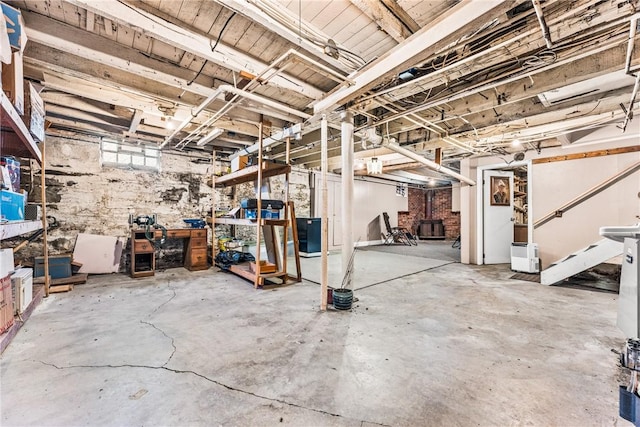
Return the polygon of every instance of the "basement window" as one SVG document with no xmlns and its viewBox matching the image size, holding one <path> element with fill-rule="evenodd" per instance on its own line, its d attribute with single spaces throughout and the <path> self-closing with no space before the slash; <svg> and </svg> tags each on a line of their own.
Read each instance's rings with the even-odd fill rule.
<svg viewBox="0 0 640 427">
<path fill-rule="evenodd" d="M 116 167 L 126 169 L 147 170 L 156 172 L 160 170 L 160 150 L 155 147 L 149 147 L 141 145 L 131 145 L 114 141 L 101 141 L 101 160 L 103 166 Z"/>
</svg>

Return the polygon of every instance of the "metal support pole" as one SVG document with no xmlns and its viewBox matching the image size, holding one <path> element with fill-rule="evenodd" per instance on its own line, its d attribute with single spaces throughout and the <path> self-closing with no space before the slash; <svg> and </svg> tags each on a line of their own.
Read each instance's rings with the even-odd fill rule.
<svg viewBox="0 0 640 427">
<path fill-rule="evenodd" d="M 353 225 L 353 209 L 354 177 L 353 163 L 354 161 L 354 122 L 353 115 L 350 111 L 342 112 L 341 119 L 341 156 L 342 160 L 341 179 L 341 192 L 342 256 L 342 273 L 343 281 L 346 277 L 345 287 L 352 290 L 351 278 L 346 276 L 349 274 L 349 265 L 354 248 Z"/>
<path fill-rule="evenodd" d="M 322 198 L 321 221 L 321 230 L 322 234 L 321 241 L 321 310 L 325 311 L 327 307 L 328 273 L 328 193 L 327 180 L 328 158 L 328 122 L 325 114 L 323 114 L 321 120 L 321 194 Z"/>
</svg>

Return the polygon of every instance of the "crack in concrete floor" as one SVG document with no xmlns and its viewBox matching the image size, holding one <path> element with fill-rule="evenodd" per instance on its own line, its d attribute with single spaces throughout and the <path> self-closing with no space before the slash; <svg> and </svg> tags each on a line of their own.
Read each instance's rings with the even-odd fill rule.
<svg viewBox="0 0 640 427">
<path fill-rule="evenodd" d="M 385 280 L 360 287 L 355 289 L 357 291 L 369 288 L 375 286 L 411 276 L 428 271 L 436 269 L 452 264 L 459 263 L 455 261 L 453 261 L 445 264 L 439 265 L 432 267 L 427 268 L 423 270 L 418 271 L 409 273 Z"/>
<path fill-rule="evenodd" d="M 247 395 L 272 402 L 276 402 L 281 404 L 330 416 L 347 419 L 351 418 L 335 413 L 315 408 L 308 407 L 281 399 L 264 396 L 256 393 L 231 386 L 194 371 L 169 368 L 165 366 L 139 365 L 128 364 L 114 365 L 77 365 L 59 366 L 53 363 L 42 361 L 30 360 L 35 363 L 40 363 L 46 366 L 52 367 L 59 370 L 72 369 L 94 369 L 111 368 L 115 369 L 124 368 L 152 369 L 157 370 L 162 370 L 178 374 L 190 374 L 231 391 Z M 386 427 L 392 427 L 389 425 L 373 421 L 363 420 L 353 420 L 358 421 L 362 424 L 366 423 Z"/>
<path fill-rule="evenodd" d="M 173 350 L 167 360 L 161 367 L 165 367 L 171 360 L 176 353 L 177 349 L 174 338 L 168 335 L 165 331 L 158 327 L 154 323 L 140 319 L 140 323 L 148 325 L 152 327 L 161 333 L 167 338 L 171 340 L 171 344 L 173 348 Z M 167 286 L 172 292 L 172 296 L 162 303 L 155 308 L 152 312 L 148 314 L 147 318 L 151 318 L 151 316 L 174 299 L 178 295 L 175 289 L 171 287 L 171 279 L 167 279 Z"/>
<path fill-rule="evenodd" d="M 171 286 L 171 279 L 167 279 L 167 286 L 172 292 L 173 293 L 171 297 L 166 301 L 162 303 L 151 312 L 148 316 L 149 317 L 157 312 L 159 309 L 167 304 L 177 296 L 176 290 L 172 287 Z"/>
<path fill-rule="evenodd" d="M 168 339 L 170 339 L 173 349 L 166 362 L 159 366 L 126 364 L 114 365 L 109 364 L 105 365 L 77 365 L 59 366 L 53 363 L 31 360 L 59 370 L 70 369 L 92 369 L 111 368 L 115 369 L 122 368 L 132 368 L 162 370 L 178 374 L 190 374 L 229 390 L 272 402 L 281 404 L 330 416 L 353 420 L 352 418 L 315 408 L 308 407 L 281 399 L 268 397 L 249 391 L 230 386 L 200 373 L 190 370 L 184 370 L 169 368 L 167 365 L 176 353 L 177 349 L 174 338 L 170 336 L 163 330 L 150 321 L 140 320 L 140 323 L 150 326 L 162 334 Z M 148 319 L 177 296 L 176 290 L 171 287 L 171 280 L 166 281 L 168 286 L 172 291 L 172 296 L 158 306 L 147 315 Z M 390 426 L 385 424 L 366 420 L 354 420 L 359 421 L 362 426 L 365 423 L 387 427 Z"/>
<path fill-rule="evenodd" d="M 159 328 L 154 324 L 153 323 L 142 320 L 139 322 L 148 325 L 152 327 L 161 333 L 167 338 L 171 340 L 171 344 L 173 348 L 173 350 L 170 355 L 166 362 L 162 365 L 160 366 L 164 367 L 170 362 L 177 350 L 177 347 L 176 347 L 174 338 L 169 336 L 165 331 Z"/>
</svg>

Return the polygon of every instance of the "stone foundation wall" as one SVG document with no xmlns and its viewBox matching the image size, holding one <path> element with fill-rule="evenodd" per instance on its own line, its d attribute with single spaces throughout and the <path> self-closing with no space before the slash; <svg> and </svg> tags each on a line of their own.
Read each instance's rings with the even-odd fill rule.
<svg viewBox="0 0 640 427">
<path fill-rule="evenodd" d="M 86 233 L 128 238 L 129 234 L 128 216 L 157 214 L 158 223 L 168 228 L 185 228 L 184 218 L 204 218 L 211 208 L 212 190 L 206 183 L 212 165 L 200 157 L 183 153 L 162 152 L 160 172 L 133 170 L 102 166 L 100 159 L 100 139 L 79 135 L 74 137 L 62 137 L 48 136 L 46 144 L 46 180 L 47 214 L 56 218 L 60 226 L 50 230 L 48 234 L 49 249 L 51 254 L 72 253 L 78 233 Z M 167 242 L 166 251 L 162 250 L 157 258 L 157 268 L 163 268 L 182 265 L 180 242 Z M 15 254 L 17 259 L 26 259 L 43 254 L 41 239 Z M 29 201 L 40 203 L 40 181 L 38 176 L 31 187 L 27 173 L 23 181 L 24 187 L 30 187 Z M 127 245 L 121 261 L 121 271 L 128 271 L 129 250 Z"/>
</svg>

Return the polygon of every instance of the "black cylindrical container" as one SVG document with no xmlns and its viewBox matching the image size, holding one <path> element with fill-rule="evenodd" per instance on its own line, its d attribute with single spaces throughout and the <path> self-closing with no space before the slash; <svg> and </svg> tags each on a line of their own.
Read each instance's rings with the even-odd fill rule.
<svg viewBox="0 0 640 427">
<path fill-rule="evenodd" d="M 336 309 L 343 310 L 347 310 L 351 309 L 353 300 L 353 291 L 350 289 L 345 289 L 339 288 L 337 289 L 333 289 L 333 304 Z"/>
</svg>

